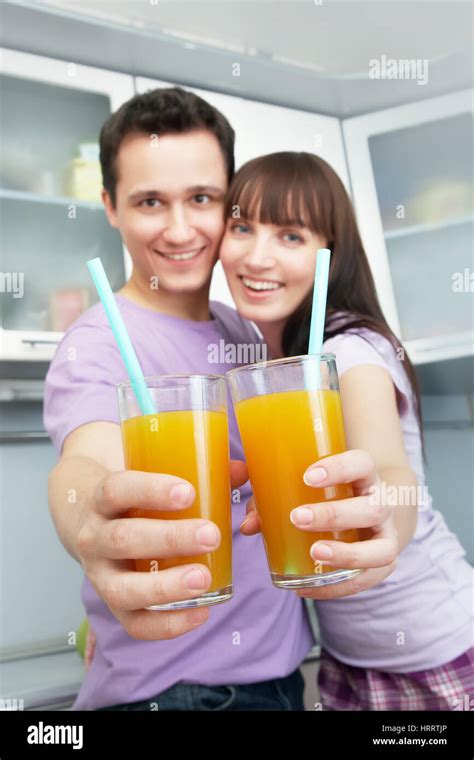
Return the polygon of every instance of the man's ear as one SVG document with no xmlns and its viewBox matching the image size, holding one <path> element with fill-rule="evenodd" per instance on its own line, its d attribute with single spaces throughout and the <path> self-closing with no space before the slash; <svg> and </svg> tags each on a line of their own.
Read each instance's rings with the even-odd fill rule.
<svg viewBox="0 0 474 760">
<path fill-rule="evenodd" d="M 102 201 L 104 205 L 105 212 L 108 220 L 111 226 L 118 229 L 117 213 L 109 194 L 108 191 L 103 188 L 101 192 Z"/>
</svg>

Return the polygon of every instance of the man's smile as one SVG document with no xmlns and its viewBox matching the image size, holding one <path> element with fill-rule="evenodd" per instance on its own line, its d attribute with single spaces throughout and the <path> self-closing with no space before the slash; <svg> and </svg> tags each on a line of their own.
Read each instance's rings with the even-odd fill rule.
<svg viewBox="0 0 474 760">
<path fill-rule="evenodd" d="M 192 260 L 196 258 L 202 253 L 206 246 L 202 246 L 197 248 L 178 251 L 171 252 L 167 252 L 156 250 L 153 252 L 157 253 L 164 258 L 174 262 L 187 262 Z"/>
</svg>

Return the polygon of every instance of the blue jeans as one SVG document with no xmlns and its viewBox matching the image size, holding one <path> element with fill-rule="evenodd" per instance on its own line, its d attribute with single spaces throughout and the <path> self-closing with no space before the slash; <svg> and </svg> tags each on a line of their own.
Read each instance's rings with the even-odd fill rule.
<svg viewBox="0 0 474 760">
<path fill-rule="evenodd" d="M 97 711 L 119 710 L 124 711 L 177 711 L 300 711 L 304 711 L 303 695 L 304 687 L 304 680 L 299 668 L 289 676 L 272 680 L 247 684 L 216 686 L 209 686 L 189 684 L 177 684 L 147 700 L 101 708 Z"/>
</svg>

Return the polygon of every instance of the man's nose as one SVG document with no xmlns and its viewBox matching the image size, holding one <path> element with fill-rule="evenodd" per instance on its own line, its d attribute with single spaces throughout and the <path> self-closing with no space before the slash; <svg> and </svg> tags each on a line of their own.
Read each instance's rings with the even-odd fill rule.
<svg viewBox="0 0 474 760">
<path fill-rule="evenodd" d="M 178 244 L 189 241 L 193 238 L 194 234 L 193 228 L 190 225 L 186 209 L 181 204 L 170 208 L 169 210 L 165 229 L 163 233 L 163 237 L 165 241 L 171 244 Z"/>
</svg>

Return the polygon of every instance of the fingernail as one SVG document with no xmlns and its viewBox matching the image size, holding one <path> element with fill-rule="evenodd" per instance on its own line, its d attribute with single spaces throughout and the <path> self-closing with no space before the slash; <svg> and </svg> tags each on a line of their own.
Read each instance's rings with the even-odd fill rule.
<svg viewBox="0 0 474 760">
<path fill-rule="evenodd" d="M 316 560 L 319 559 L 328 559 L 332 558 L 334 553 L 331 547 L 327 545 L 318 543 L 312 546 L 310 552 L 312 558 Z"/>
<path fill-rule="evenodd" d="M 311 524 L 313 520 L 313 514 L 310 509 L 305 507 L 293 509 L 290 515 L 290 519 L 295 525 L 304 526 Z"/>
<path fill-rule="evenodd" d="M 197 531 L 196 536 L 198 541 L 201 545 L 205 547 L 210 548 L 214 547 L 218 542 L 218 533 L 215 527 L 211 525 L 207 525 L 200 527 Z"/>
<path fill-rule="evenodd" d="M 206 608 L 202 609 L 196 608 L 188 610 L 187 614 L 188 618 L 188 622 L 192 625 L 197 626 L 203 623 L 207 619 L 207 615 Z"/>
<path fill-rule="evenodd" d="M 246 523 L 248 523 L 251 517 L 251 515 L 247 515 L 241 524 L 240 528 L 246 525 Z"/>
<path fill-rule="evenodd" d="M 327 477 L 327 471 L 323 468 L 318 466 L 318 467 L 311 468 L 306 471 L 303 477 L 305 483 L 310 486 L 315 486 L 323 482 Z"/>
<path fill-rule="evenodd" d="M 170 496 L 172 505 L 177 506 L 182 506 L 186 505 L 190 501 L 192 494 L 192 487 L 189 485 L 184 483 L 173 486 L 170 491 Z"/>
<path fill-rule="evenodd" d="M 205 577 L 202 571 L 196 569 L 190 572 L 186 577 L 186 584 L 189 590 L 197 590 L 204 589 L 207 585 Z"/>
</svg>

